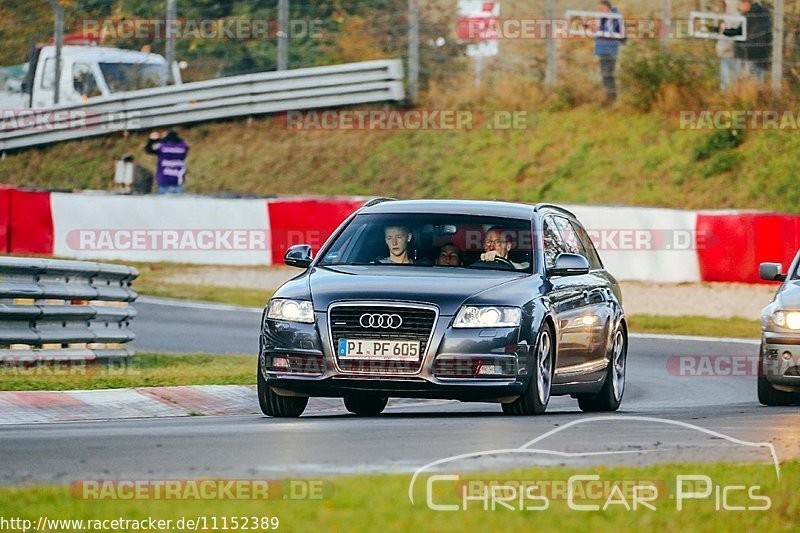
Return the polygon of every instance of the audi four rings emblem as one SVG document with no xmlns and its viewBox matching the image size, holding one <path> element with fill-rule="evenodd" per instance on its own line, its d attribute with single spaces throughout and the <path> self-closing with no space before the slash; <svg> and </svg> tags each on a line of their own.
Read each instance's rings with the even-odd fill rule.
<svg viewBox="0 0 800 533">
<path fill-rule="evenodd" d="M 402 324 L 402 318 L 397 314 L 371 314 L 367 313 L 361 315 L 359 322 L 362 327 L 367 328 L 381 328 L 398 329 Z"/>
</svg>

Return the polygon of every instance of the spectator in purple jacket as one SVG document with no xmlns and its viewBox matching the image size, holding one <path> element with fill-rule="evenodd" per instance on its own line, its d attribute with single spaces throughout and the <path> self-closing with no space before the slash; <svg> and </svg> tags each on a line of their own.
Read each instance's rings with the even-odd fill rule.
<svg viewBox="0 0 800 533">
<path fill-rule="evenodd" d="M 186 159 L 190 146 L 172 129 L 160 136 L 156 131 L 150 134 L 145 150 L 149 154 L 157 155 L 157 194 L 176 193 L 182 193 L 184 188 L 186 169 Z"/>
</svg>

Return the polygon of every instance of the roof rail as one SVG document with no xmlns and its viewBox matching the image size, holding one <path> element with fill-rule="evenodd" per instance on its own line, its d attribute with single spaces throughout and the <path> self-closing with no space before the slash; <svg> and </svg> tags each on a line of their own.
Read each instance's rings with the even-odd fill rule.
<svg viewBox="0 0 800 533">
<path fill-rule="evenodd" d="M 543 203 L 538 203 L 534 205 L 534 210 L 538 211 L 543 208 L 548 209 L 552 209 L 569 215 L 573 217 L 577 218 L 575 214 L 571 211 L 561 206 L 554 204 L 542 202 Z"/>
<path fill-rule="evenodd" d="M 378 204 L 390 201 L 394 201 L 398 200 L 396 198 L 384 197 L 378 197 L 372 199 L 365 203 L 363 207 L 371 207 Z"/>
</svg>

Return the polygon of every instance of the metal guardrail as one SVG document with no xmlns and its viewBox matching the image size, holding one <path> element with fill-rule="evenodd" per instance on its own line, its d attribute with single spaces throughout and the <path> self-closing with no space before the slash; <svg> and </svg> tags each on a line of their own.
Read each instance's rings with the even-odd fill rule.
<svg viewBox="0 0 800 533">
<path fill-rule="evenodd" d="M 47 125 L 37 124 L 33 117 L 6 128 L 0 136 L 0 151 L 9 150 L 126 130 L 146 129 L 194 122 L 285 111 L 404 100 L 403 69 L 401 60 L 376 60 L 355 63 L 235 76 L 171 86 L 127 92 L 112 96 L 90 99 L 83 103 L 57 106 L 44 110 L 30 110 L 34 115 L 38 112 L 46 113 Z"/>
<path fill-rule="evenodd" d="M 0 257 L 0 360 L 6 363 L 10 362 L 79 360 L 83 361 L 123 359 L 133 356 L 133 352 L 124 345 L 135 338 L 129 327 L 130 322 L 136 315 L 135 309 L 128 304 L 138 297 L 130 285 L 139 273 L 134 267 L 89 262 L 10 257 Z"/>
</svg>

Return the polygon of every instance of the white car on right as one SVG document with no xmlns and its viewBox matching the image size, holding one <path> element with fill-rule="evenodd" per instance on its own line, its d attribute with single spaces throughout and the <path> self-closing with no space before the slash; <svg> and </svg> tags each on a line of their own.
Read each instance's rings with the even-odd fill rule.
<svg viewBox="0 0 800 533">
<path fill-rule="evenodd" d="M 760 263 L 759 274 L 762 280 L 781 282 L 772 302 L 763 309 L 761 317 L 762 332 L 758 376 L 758 400 L 765 405 L 772 406 L 800 404 L 800 251 L 799 249 L 787 273 L 783 273 L 781 263 Z"/>
</svg>

